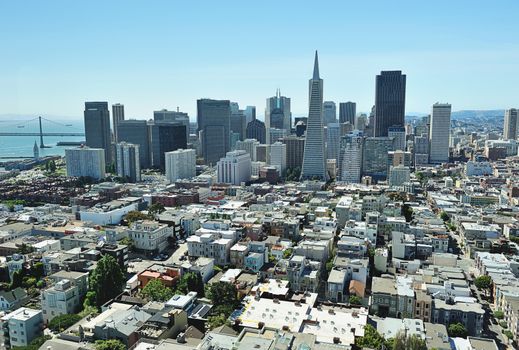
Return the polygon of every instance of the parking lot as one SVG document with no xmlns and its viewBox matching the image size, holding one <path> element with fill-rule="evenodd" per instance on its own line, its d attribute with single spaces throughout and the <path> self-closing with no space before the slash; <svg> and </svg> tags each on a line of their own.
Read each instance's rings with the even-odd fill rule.
<svg viewBox="0 0 519 350">
<path fill-rule="evenodd" d="M 184 244 L 179 244 L 177 248 L 173 251 L 171 250 L 167 251 L 169 257 L 164 260 L 155 260 L 147 258 L 140 258 L 141 261 L 131 261 L 134 259 L 130 259 L 128 270 L 129 273 L 134 273 L 141 272 L 145 270 L 154 264 L 174 265 L 178 265 L 182 263 L 181 257 L 187 252 L 187 243 L 182 243 Z"/>
</svg>

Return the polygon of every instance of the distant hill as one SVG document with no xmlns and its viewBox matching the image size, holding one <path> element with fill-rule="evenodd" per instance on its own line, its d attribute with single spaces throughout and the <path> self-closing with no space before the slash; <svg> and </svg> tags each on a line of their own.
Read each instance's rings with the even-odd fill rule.
<svg viewBox="0 0 519 350">
<path fill-rule="evenodd" d="M 476 119 L 494 117 L 500 117 L 504 116 L 504 109 L 497 109 L 495 110 L 464 110 L 452 112 L 451 117 L 454 120 L 459 120 Z"/>
</svg>

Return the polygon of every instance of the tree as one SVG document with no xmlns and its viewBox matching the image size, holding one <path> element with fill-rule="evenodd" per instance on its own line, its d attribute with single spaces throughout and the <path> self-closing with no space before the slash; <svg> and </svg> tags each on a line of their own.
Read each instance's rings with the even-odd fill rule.
<svg viewBox="0 0 519 350">
<path fill-rule="evenodd" d="M 107 340 L 96 340 L 94 349 L 97 350 L 126 350 L 126 346 L 119 340 L 115 339 L 111 339 Z"/>
<path fill-rule="evenodd" d="M 51 160 L 49 164 L 49 170 L 52 174 L 53 173 L 55 172 L 57 167 L 56 168 L 56 164 L 54 160 Z"/>
<path fill-rule="evenodd" d="M 361 298 L 355 295 L 351 295 L 349 298 L 349 303 L 352 305 L 361 305 L 362 303 L 362 302 Z"/>
<path fill-rule="evenodd" d="M 150 301 L 158 301 L 163 302 L 169 300 L 174 294 L 172 289 L 164 285 L 160 279 L 151 279 L 146 285 L 140 292 L 141 296 Z"/>
<path fill-rule="evenodd" d="M 362 337 L 355 338 L 355 345 L 360 348 L 370 348 L 374 349 L 379 350 L 385 345 L 385 341 L 382 335 L 371 325 L 367 324 L 364 328 L 364 336 Z"/>
<path fill-rule="evenodd" d="M 226 315 L 220 314 L 218 315 L 210 316 L 209 315 L 207 324 L 209 329 L 211 330 L 215 328 L 223 325 L 226 324 L 227 318 L 229 318 L 224 316 Z"/>
<path fill-rule="evenodd" d="M 292 248 L 288 248 L 283 251 L 283 258 L 286 259 L 290 258 L 292 256 L 293 250 Z"/>
<path fill-rule="evenodd" d="M 405 218 L 406 222 L 410 222 L 412 220 L 413 214 L 413 209 L 408 204 L 404 204 L 402 207 L 402 214 Z"/>
<path fill-rule="evenodd" d="M 44 267 L 43 263 L 39 262 L 36 262 L 32 267 L 30 271 L 31 275 L 38 280 L 40 280 L 45 274 Z"/>
<path fill-rule="evenodd" d="M 239 303 L 237 296 L 237 291 L 233 284 L 228 283 L 224 282 L 217 282 L 210 285 L 207 292 L 207 297 L 212 300 L 213 306 L 227 305 L 232 307 L 236 307 Z"/>
<path fill-rule="evenodd" d="M 444 211 L 442 211 L 440 215 L 440 217 L 444 222 L 448 222 L 450 219 L 449 215 Z"/>
<path fill-rule="evenodd" d="M 104 255 L 98 262 L 97 266 L 92 272 L 89 279 L 89 289 L 95 292 L 96 298 L 96 305 L 99 307 L 109 300 L 114 298 L 122 292 L 125 285 L 125 279 L 122 271 L 116 260 L 111 255 Z"/>
<path fill-rule="evenodd" d="M 149 218 L 147 215 L 139 211 L 130 211 L 126 216 L 125 218 L 128 223 L 128 225 L 130 225 L 134 222 L 141 220 L 148 220 Z"/>
<path fill-rule="evenodd" d="M 497 310 L 493 313 L 495 318 L 499 319 L 503 319 L 504 317 L 504 312 L 500 310 Z"/>
<path fill-rule="evenodd" d="M 165 208 L 163 204 L 159 203 L 155 203 L 150 206 L 148 210 L 148 214 L 153 217 L 157 214 L 159 214 L 165 211 Z"/>
<path fill-rule="evenodd" d="M 23 270 L 18 270 L 13 273 L 11 282 L 10 289 L 14 289 L 18 287 L 22 287 L 24 274 Z"/>
<path fill-rule="evenodd" d="M 54 317 L 49 323 L 48 328 L 55 332 L 60 332 L 68 328 L 78 322 L 81 318 L 79 315 L 75 314 L 65 314 Z"/>
<path fill-rule="evenodd" d="M 44 343 L 48 340 L 52 339 L 53 338 L 49 335 L 45 335 L 33 339 L 27 346 L 15 347 L 12 349 L 19 350 L 37 350 L 41 348 Z"/>
<path fill-rule="evenodd" d="M 394 338 L 392 350 L 427 350 L 426 341 L 415 334 L 410 335 L 412 336 L 407 336 L 402 332 L 398 332 L 395 338 Z"/>
<path fill-rule="evenodd" d="M 24 243 L 22 243 L 18 249 L 18 253 L 21 254 L 29 254 L 35 251 L 33 247 L 28 245 Z"/>
<path fill-rule="evenodd" d="M 491 289 L 492 285 L 492 278 L 488 275 L 483 275 L 478 277 L 474 280 L 474 282 L 475 286 L 479 289 L 485 291 L 485 295 Z"/>
<path fill-rule="evenodd" d="M 125 238 L 121 239 L 120 244 L 125 245 L 128 247 L 129 251 L 133 251 L 135 248 L 134 240 L 129 237 L 123 237 Z"/>
<path fill-rule="evenodd" d="M 186 294 L 190 291 L 194 291 L 197 292 L 198 297 L 203 297 L 205 293 L 204 288 L 204 284 L 200 274 L 193 272 L 189 272 L 184 274 L 178 283 L 176 289 L 177 293 L 182 294 Z"/>
<path fill-rule="evenodd" d="M 447 330 L 450 337 L 460 337 L 464 338 L 468 336 L 468 332 L 464 325 L 461 323 L 457 322 L 457 323 L 450 323 Z"/>
</svg>

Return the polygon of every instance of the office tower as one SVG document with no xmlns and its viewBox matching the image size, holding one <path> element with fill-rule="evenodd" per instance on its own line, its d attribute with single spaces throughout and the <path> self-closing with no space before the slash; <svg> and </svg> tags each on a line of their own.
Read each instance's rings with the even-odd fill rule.
<svg viewBox="0 0 519 350">
<path fill-rule="evenodd" d="M 112 164 L 112 150 L 111 143 L 110 120 L 110 115 L 107 102 L 85 102 L 84 121 L 86 142 L 86 146 L 93 148 L 100 148 L 104 149 L 106 164 Z"/>
<path fill-rule="evenodd" d="M 370 176 L 375 181 L 385 180 L 387 176 L 388 152 L 389 152 L 394 150 L 393 139 L 388 137 L 369 137 L 364 140 L 363 155 L 363 163 L 362 167 L 363 171 L 363 176 Z"/>
<path fill-rule="evenodd" d="M 301 137 L 305 135 L 306 131 L 306 122 L 304 121 L 298 121 L 295 126 L 295 130 L 296 136 Z"/>
<path fill-rule="evenodd" d="M 451 104 L 445 104 L 435 103 L 432 108 L 432 112 L 430 122 L 430 132 L 429 136 L 430 144 L 429 161 L 433 164 L 449 162 L 449 146 L 450 130 L 451 108 Z"/>
<path fill-rule="evenodd" d="M 289 134 L 291 127 L 291 113 L 290 98 L 281 95 L 279 88 L 276 92 L 276 96 L 266 99 L 265 120 L 265 126 L 267 129 L 272 128 L 285 129 Z"/>
<path fill-rule="evenodd" d="M 287 130 L 283 129 L 271 128 L 268 130 L 269 138 L 270 141 L 269 144 L 272 144 L 278 141 L 287 135 Z"/>
<path fill-rule="evenodd" d="M 244 113 L 246 117 L 246 124 L 247 124 L 253 120 L 256 119 L 256 107 L 254 106 L 246 106 Z"/>
<path fill-rule="evenodd" d="M 326 147 L 327 155 L 327 159 L 334 159 L 338 161 L 340 141 L 341 131 L 341 124 L 337 123 L 329 123 L 327 129 L 327 143 Z"/>
<path fill-rule="evenodd" d="M 219 183 L 227 183 L 235 185 L 239 185 L 243 182 L 248 182 L 251 178 L 251 159 L 248 153 L 243 150 L 237 150 L 235 151 L 227 152 L 226 156 L 220 159 L 217 163 L 217 177 Z"/>
<path fill-rule="evenodd" d="M 251 159 L 251 161 L 256 162 L 256 149 L 260 142 L 255 139 L 246 139 L 243 141 L 237 141 L 235 149 L 238 150 L 244 150 L 250 155 Z"/>
<path fill-rule="evenodd" d="M 363 142 L 364 139 L 361 132 L 357 130 L 349 134 L 342 137 L 341 138 L 339 161 L 338 168 L 339 166 L 339 180 L 349 183 L 360 183 L 362 172 Z"/>
<path fill-rule="evenodd" d="M 188 179 L 192 178 L 196 176 L 196 151 L 192 149 L 179 149 L 179 150 L 167 152 L 165 154 L 165 167 L 166 177 L 170 183 L 174 183 L 176 181 L 180 179 Z"/>
<path fill-rule="evenodd" d="M 401 126 L 390 126 L 388 130 L 388 137 L 393 137 L 394 139 L 394 144 L 395 150 L 403 150 L 403 152 L 406 148 L 406 136 L 405 127 Z"/>
<path fill-rule="evenodd" d="M 33 150 L 33 158 L 36 160 L 40 159 L 39 158 L 39 148 L 36 141 L 34 141 Z"/>
<path fill-rule="evenodd" d="M 118 123 L 117 132 L 119 142 L 125 142 L 137 145 L 139 146 L 140 169 L 147 169 L 151 167 L 150 140 L 148 125 L 145 120 L 123 120 Z"/>
<path fill-rule="evenodd" d="M 278 141 L 270 145 L 270 165 L 275 167 L 278 171 L 280 177 L 283 177 L 286 169 L 287 148 L 285 144 Z"/>
<path fill-rule="evenodd" d="M 297 168 L 301 169 L 303 160 L 305 139 L 304 137 L 298 137 L 294 135 L 283 137 L 282 141 L 286 146 L 286 152 L 287 156 L 286 165 L 288 169 L 293 169 Z"/>
<path fill-rule="evenodd" d="M 261 121 L 257 119 L 254 118 L 252 121 L 247 124 L 246 133 L 246 138 L 250 139 L 254 139 L 258 140 L 263 145 L 266 141 L 266 129 L 265 124 Z"/>
<path fill-rule="evenodd" d="M 150 146 L 152 167 L 164 170 L 165 168 L 165 153 L 168 152 L 180 149 L 187 149 L 187 143 L 185 126 L 177 122 L 163 121 L 149 121 L 148 124 L 150 135 Z"/>
<path fill-rule="evenodd" d="M 238 141 L 240 141 L 240 134 L 232 131 L 230 133 L 230 139 L 229 144 L 230 142 L 230 148 L 231 150 L 235 150 L 235 146 Z"/>
<path fill-rule="evenodd" d="M 430 127 L 430 115 L 423 117 L 417 121 L 415 128 L 415 135 L 421 135 L 425 134 L 429 139 Z"/>
<path fill-rule="evenodd" d="M 323 80 L 319 77 L 318 56 L 316 51 L 315 56 L 313 76 L 309 81 L 309 110 L 303 163 L 301 179 L 316 179 L 327 180 L 326 167 L 325 146 L 323 136 L 323 115 L 322 111 L 323 103 Z"/>
<path fill-rule="evenodd" d="M 518 114 L 518 110 L 513 108 L 505 110 L 504 122 L 504 126 L 503 139 L 506 140 L 513 139 L 514 141 L 517 137 Z"/>
<path fill-rule="evenodd" d="M 376 78 L 376 90 L 374 116 L 374 137 L 388 136 L 388 129 L 392 126 L 404 126 L 405 110 L 406 75 L 403 75 L 401 71 L 383 71 Z"/>
<path fill-rule="evenodd" d="M 340 129 L 340 135 L 341 137 L 346 135 L 354 131 L 355 130 L 354 125 L 347 122 L 345 123 L 339 123 Z"/>
<path fill-rule="evenodd" d="M 429 140 L 427 134 L 423 134 L 419 136 L 414 136 L 413 142 L 413 146 L 414 162 L 415 166 L 428 164 L 429 160 Z"/>
<path fill-rule="evenodd" d="M 80 147 L 80 148 L 65 149 L 65 153 L 67 176 L 72 177 L 89 177 L 98 180 L 105 177 L 105 151 L 101 148 Z"/>
<path fill-rule="evenodd" d="M 353 125 L 355 125 L 356 111 L 356 102 L 352 102 L 348 102 L 340 103 L 339 106 L 339 123 L 344 123 L 348 122 Z"/>
<path fill-rule="evenodd" d="M 117 173 L 119 177 L 126 178 L 133 183 L 141 181 L 140 166 L 139 145 L 132 144 L 124 142 L 116 143 L 116 163 Z"/>
<path fill-rule="evenodd" d="M 396 166 L 391 166 L 389 172 L 389 185 L 390 187 L 401 186 L 405 183 L 410 181 L 410 168 L 407 166 L 400 165 Z"/>
<path fill-rule="evenodd" d="M 356 116 L 355 125 L 355 129 L 361 131 L 363 133 L 366 128 L 368 124 L 368 118 L 366 114 L 362 114 L 357 117 Z"/>
<path fill-rule="evenodd" d="M 405 128 L 405 130 L 406 136 L 413 135 L 414 135 L 414 128 L 412 124 L 410 123 L 406 123 Z"/>
<path fill-rule="evenodd" d="M 246 121 L 246 117 L 243 110 L 238 109 L 240 108 L 235 109 L 231 108 L 230 128 L 231 132 L 232 132 L 238 135 L 238 139 L 243 141 L 246 137 L 246 128 L 247 124 Z M 235 103 L 236 107 L 238 107 L 238 103 Z"/>
<path fill-rule="evenodd" d="M 167 122 L 180 123 L 186 127 L 186 142 L 189 142 L 189 138 L 191 125 L 190 124 L 189 115 L 184 112 L 180 112 L 177 106 L 177 111 L 171 111 L 164 109 L 158 111 L 154 111 L 154 121 Z"/>
<path fill-rule="evenodd" d="M 202 154 L 206 165 L 213 165 L 226 155 L 230 148 L 230 124 L 231 108 L 229 100 L 198 99 L 197 104 L 197 112 L 198 130 L 202 146 Z"/>
<path fill-rule="evenodd" d="M 323 125 L 327 125 L 331 123 L 336 123 L 337 121 L 336 106 L 335 102 L 331 101 L 325 101 L 323 104 L 323 121 L 324 119 Z"/>
<path fill-rule="evenodd" d="M 270 163 L 270 144 L 261 144 L 256 146 L 256 161 L 261 162 Z"/>
<path fill-rule="evenodd" d="M 113 126 L 114 140 L 116 143 L 119 142 L 117 133 L 118 127 L 119 122 L 125 120 L 124 109 L 124 105 L 119 103 L 112 105 L 112 116 Z"/>
</svg>

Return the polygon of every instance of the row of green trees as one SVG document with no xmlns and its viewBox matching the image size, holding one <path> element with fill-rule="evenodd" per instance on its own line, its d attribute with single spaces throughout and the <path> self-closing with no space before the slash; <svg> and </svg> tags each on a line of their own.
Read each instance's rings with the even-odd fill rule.
<svg viewBox="0 0 519 350">
<path fill-rule="evenodd" d="M 404 332 L 399 332 L 395 337 L 387 340 L 372 326 L 368 324 L 364 328 L 364 336 L 355 339 L 355 345 L 360 348 L 368 348 L 378 350 L 386 349 L 389 350 L 427 350 L 426 341 L 414 334 L 410 336 L 406 336 Z"/>
</svg>

